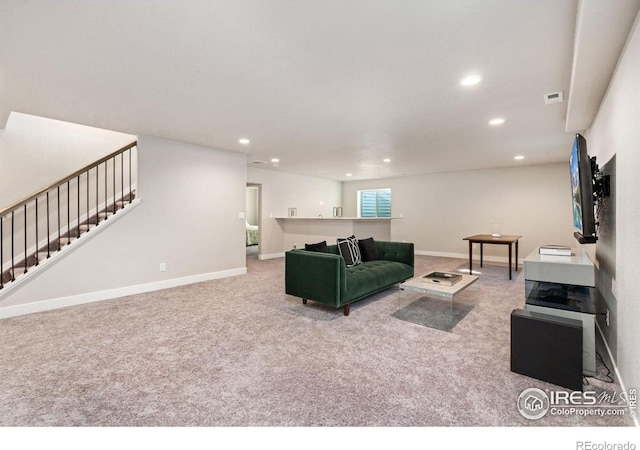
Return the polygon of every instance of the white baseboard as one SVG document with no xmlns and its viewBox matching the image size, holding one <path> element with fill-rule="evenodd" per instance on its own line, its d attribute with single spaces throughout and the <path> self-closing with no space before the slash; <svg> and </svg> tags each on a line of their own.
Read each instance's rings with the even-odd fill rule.
<svg viewBox="0 0 640 450">
<path fill-rule="evenodd" d="M 615 362 L 613 355 L 602 330 L 597 320 L 595 321 L 596 327 L 602 338 L 605 347 L 609 356 L 609 358 L 613 366 L 613 369 L 618 381 L 619 381 L 622 392 L 628 393 L 623 380 Z M 636 414 L 636 417 L 627 417 L 627 419 L 631 421 L 635 427 L 640 427 L 640 423 Z"/>
<path fill-rule="evenodd" d="M 415 254 L 418 255 L 440 257 L 450 258 L 463 259 L 468 262 L 469 258 L 468 253 L 463 253 L 439 252 L 420 250 L 415 250 Z M 483 261 L 501 263 L 508 264 L 508 257 L 492 256 L 483 255 Z M 479 254 L 475 254 L 472 256 L 472 260 L 479 263 L 480 258 Z M 519 257 L 517 262 L 520 267 L 523 263 L 524 259 Z"/>
<path fill-rule="evenodd" d="M 185 285 L 246 274 L 248 268 L 243 267 L 239 268 L 184 277 L 113 289 L 58 298 L 40 301 L 26 304 L 7 306 L 0 309 L 0 319 L 35 313 L 100 301 L 149 292 Z"/>
<path fill-rule="evenodd" d="M 273 259 L 277 258 L 281 258 L 285 256 L 285 253 L 283 252 L 279 252 L 281 253 L 263 254 L 258 255 L 258 258 L 261 260 Z"/>
<path fill-rule="evenodd" d="M 422 250 L 415 250 L 415 254 L 424 256 L 445 257 L 449 258 L 466 259 L 468 262 L 468 254 L 462 254 L 446 252 L 438 252 Z"/>
</svg>

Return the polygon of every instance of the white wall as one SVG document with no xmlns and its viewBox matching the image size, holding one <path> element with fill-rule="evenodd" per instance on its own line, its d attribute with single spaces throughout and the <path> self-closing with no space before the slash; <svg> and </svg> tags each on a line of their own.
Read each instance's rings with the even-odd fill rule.
<svg viewBox="0 0 640 450">
<path fill-rule="evenodd" d="M 606 94 L 592 126 L 586 134 L 590 156 L 596 156 L 599 165 L 605 165 L 615 157 L 615 227 L 612 239 L 599 240 L 595 248 L 596 260 L 601 255 L 613 255 L 613 267 L 608 267 L 604 276 L 599 277 L 601 283 L 611 291 L 603 292 L 613 316 L 610 330 L 600 322 L 613 348 L 617 366 L 627 389 L 640 387 L 640 281 L 640 263 L 638 259 L 640 252 L 640 202 L 638 198 L 640 194 L 640 94 L 640 36 L 639 13 Z M 595 249 L 590 248 L 592 255 Z"/>
<path fill-rule="evenodd" d="M 344 182 L 343 199 L 344 214 L 348 216 L 357 215 L 357 191 L 363 189 L 392 188 L 392 217 L 403 215 L 403 219 L 393 220 L 391 235 L 393 240 L 413 242 L 418 253 L 468 258 L 468 243 L 462 239 L 468 235 L 491 233 L 491 223 L 500 223 L 502 234 L 523 235 L 519 247 L 519 258 L 524 258 L 539 245 L 550 244 L 560 244 L 573 245 L 571 214 L 571 196 L 568 160 L 571 148 L 567 148 L 567 164 L 559 164 L 435 174 L 378 180 Z M 502 246 L 484 246 L 484 255 L 499 261 L 507 260 L 506 248 Z"/>
<path fill-rule="evenodd" d="M 79 302 L 89 299 L 101 299 L 206 279 L 246 273 L 245 238 L 245 221 L 238 216 L 245 208 L 246 155 L 145 136 L 139 138 L 139 204 L 93 239 L 88 239 L 68 256 L 41 270 L 30 281 L 0 298 L 0 308 L 49 300 L 51 305 Z M 160 272 L 159 263 L 166 263 L 166 272 Z"/>
<path fill-rule="evenodd" d="M 6 128 L 0 139 L 0 209 L 10 205 L 94 162 L 131 143 L 136 141 L 136 136 L 42 117 L 12 112 L 7 121 Z M 29 176 L 25 177 L 25 160 L 28 165 Z"/>
<path fill-rule="evenodd" d="M 342 186 L 340 182 L 327 179 L 288 174 L 272 170 L 268 170 L 249 167 L 247 173 L 247 182 L 262 185 L 262 197 L 260 231 L 260 254 L 262 258 L 282 256 L 285 249 L 282 225 L 276 218 L 287 216 L 288 208 L 296 207 L 298 217 L 317 217 L 321 214 L 325 217 L 332 217 L 333 206 L 341 206 L 341 196 Z"/>
</svg>

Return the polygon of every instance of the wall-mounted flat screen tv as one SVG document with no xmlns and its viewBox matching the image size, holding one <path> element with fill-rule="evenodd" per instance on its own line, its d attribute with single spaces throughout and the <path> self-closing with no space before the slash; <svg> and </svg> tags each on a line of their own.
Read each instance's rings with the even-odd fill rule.
<svg viewBox="0 0 640 450">
<path fill-rule="evenodd" d="M 576 134 L 570 159 L 571 184 L 572 188 L 574 236 L 581 244 L 588 243 L 595 243 L 597 240 L 596 229 L 594 189 L 593 190 L 594 175 L 590 157 L 587 152 L 587 146 L 585 138 L 579 134 Z"/>
</svg>

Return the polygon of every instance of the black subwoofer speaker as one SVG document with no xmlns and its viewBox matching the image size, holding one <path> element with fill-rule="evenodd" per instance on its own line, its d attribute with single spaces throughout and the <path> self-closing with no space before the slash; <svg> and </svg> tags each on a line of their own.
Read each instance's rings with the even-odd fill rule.
<svg viewBox="0 0 640 450">
<path fill-rule="evenodd" d="M 582 369 L 583 333 L 581 321 L 523 310 L 514 310 L 511 315 L 511 371 L 577 391 L 582 391 Z"/>
</svg>

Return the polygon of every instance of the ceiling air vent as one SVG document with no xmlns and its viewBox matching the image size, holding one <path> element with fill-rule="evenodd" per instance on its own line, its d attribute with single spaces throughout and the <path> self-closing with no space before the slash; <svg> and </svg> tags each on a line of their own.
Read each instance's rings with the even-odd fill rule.
<svg viewBox="0 0 640 450">
<path fill-rule="evenodd" d="M 556 92 L 545 94 L 544 97 L 545 104 L 563 103 L 563 96 L 562 91 L 558 91 L 560 92 Z"/>
<path fill-rule="evenodd" d="M 253 160 L 255 161 L 251 161 L 250 164 L 262 165 L 267 164 L 267 162 L 260 160 Z"/>
</svg>

